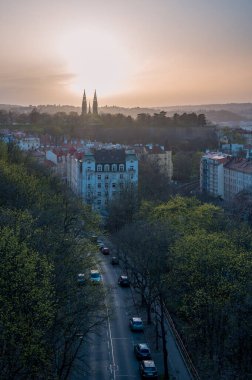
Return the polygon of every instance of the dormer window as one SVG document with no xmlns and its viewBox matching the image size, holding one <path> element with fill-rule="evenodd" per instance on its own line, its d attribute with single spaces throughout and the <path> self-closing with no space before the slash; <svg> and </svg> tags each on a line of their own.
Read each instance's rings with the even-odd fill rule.
<svg viewBox="0 0 252 380">
<path fill-rule="evenodd" d="M 102 170 L 102 165 L 97 165 L 97 171 L 101 172 Z"/>
<path fill-rule="evenodd" d="M 109 164 L 105 164 L 104 169 L 104 171 L 109 171 L 110 167 L 109 169 Z"/>
<path fill-rule="evenodd" d="M 124 166 L 125 165 L 121 164 L 119 166 L 119 171 L 124 171 Z"/>
<path fill-rule="evenodd" d="M 114 164 L 112 166 L 112 171 L 117 171 L 117 166 L 118 165 Z"/>
</svg>

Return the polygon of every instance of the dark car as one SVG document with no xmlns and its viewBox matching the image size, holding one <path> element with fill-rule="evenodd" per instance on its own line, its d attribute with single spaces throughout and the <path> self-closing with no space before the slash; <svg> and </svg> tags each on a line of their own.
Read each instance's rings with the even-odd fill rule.
<svg viewBox="0 0 252 380">
<path fill-rule="evenodd" d="M 80 286 L 85 284 L 86 283 L 85 274 L 81 273 L 80 272 L 77 276 L 77 284 L 80 285 Z"/>
<path fill-rule="evenodd" d="M 119 259 L 115 256 L 114 255 L 111 259 L 111 264 L 114 265 L 118 265 L 119 263 Z"/>
<path fill-rule="evenodd" d="M 139 317 L 131 317 L 129 321 L 129 324 L 131 331 L 139 332 L 143 332 L 144 328 L 144 326 L 141 318 Z"/>
<path fill-rule="evenodd" d="M 118 280 L 118 285 L 120 285 L 122 287 L 128 287 L 130 286 L 130 282 L 127 276 L 125 275 L 121 275 Z"/>
<path fill-rule="evenodd" d="M 109 255 L 110 253 L 110 251 L 108 247 L 102 247 L 101 252 L 105 255 Z"/>
<path fill-rule="evenodd" d="M 149 348 L 147 344 L 145 343 L 139 343 L 134 346 L 134 352 L 136 356 L 136 358 L 140 360 L 144 360 L 151 359 L 151 353 Z"/>
<path fill-rule="evenodd" d="M 157 370 L 155 364 L 153 360 L 143 360 L 142 362 L 141 360 L 139 367 L 141 378 L 146 379 L 146 378 L 151 379 L 158 379 L 158 375 Z"/>
</svg>

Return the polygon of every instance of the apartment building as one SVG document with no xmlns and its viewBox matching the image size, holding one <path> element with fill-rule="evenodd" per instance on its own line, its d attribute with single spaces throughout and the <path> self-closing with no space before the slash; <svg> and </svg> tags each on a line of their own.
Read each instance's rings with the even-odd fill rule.
<svg viewBox="0 0 252 380">
<path fill-rule="evenodd" d="M 105 211 L 109 201 L 117 194 L 123 191 L 126 187 L 137 188 L 138 182 L 138 161 L 134 150 L 129 150 L 122 148 L 116 149 L 101 149 L 77 151 L 73 153 L 69 153 L 67 157 L 67 182 L 71 189 L 87 203 L 92 205 L 93 209 L 100 212 Z"/>
<path fill-rule="evenodd" d="M 161 173 L 168 177 L 171 181 L 173 174 L 172 151 L 165 150 L 164 147 L 165 146 L 150 144 L 146 145 L 146 149 L 147 159 L 153 162 L 157 163 Z"/>
<path fill-rule="evenodd" d="M 228 155 L 218 152 L 208 152 L 201 158 L 200 171 L 200 188 L 201 192 L 206 193 L 212 196 L 217 197 L 224 197 L 224 165 L 227 161 Z"/>
<path fill-rule="evenodd" d="M 252 189 L 252 161 L 244 158 L 233 157 L 229 159 L 227 163 L 224 166 L 224 199 L 228 201 L 232 200 L 235 196 L 237 194 L 243 190 Z"/>
</svg>

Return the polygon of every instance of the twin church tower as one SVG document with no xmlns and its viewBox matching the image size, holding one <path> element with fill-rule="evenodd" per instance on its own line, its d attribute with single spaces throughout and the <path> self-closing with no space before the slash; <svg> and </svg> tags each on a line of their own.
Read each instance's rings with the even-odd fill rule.
<svg viewBox="0 0 252 380">
<path fill-rule="evenodd" d="M 94 115 L 98 115 L 98 103 L 97 99 L 96 90 L 95 91 L 93 101 L 93 105 L 92 112 L 91 111 L 90 101 L 89 103 L 88 110 L 87 107 L 87 103 L 85 91 L 84 89 L 82 104 L 82 110 L 81 114 L 82 116 L 93 113 Z"/>
</svg>

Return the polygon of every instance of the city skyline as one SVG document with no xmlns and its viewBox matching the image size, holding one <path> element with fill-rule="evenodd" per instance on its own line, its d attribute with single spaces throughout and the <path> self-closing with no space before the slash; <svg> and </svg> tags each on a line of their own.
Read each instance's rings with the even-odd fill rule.
<svg viewBox="0 0 252 380">
<path fill-rule="evenodd" d="M 79 106 L 84 87 L 89 95 L 97 88 L 99 96 L 99 106 L 112 105 L 127 107 L 138 106 L 142 107 L 235 102 L 252 102 L 252 25 L 250 21 L 252 14 L 252 2 L 248 0 L 224 0 L 218 1 L 182 0 L 178 2 L 174 0 L 142 0 L 125 2 L 112 0 L 105 3 L 100 0 L 88 1 L 75 0 L 70 3 L 65 0 L 52 2 L 45 0 L 42 4 L 29 0 L 23 0 L 21 4 L 12 0 L 2 2 L 0 9 L 1 52 L 0 79 L 0 103 L 25 105 L 32 104 L 66 104 Z"/>
</svg>

